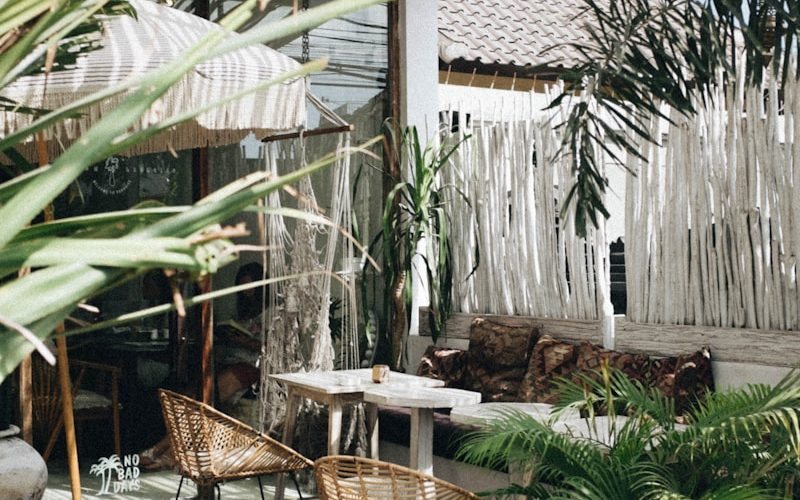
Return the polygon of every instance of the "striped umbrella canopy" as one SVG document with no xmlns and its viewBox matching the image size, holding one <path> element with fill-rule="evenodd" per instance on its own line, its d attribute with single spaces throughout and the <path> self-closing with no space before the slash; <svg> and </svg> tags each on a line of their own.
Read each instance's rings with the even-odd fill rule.
<svg viewBox="0 0 800 500">
<path fill-rule="evenodd" d="M 3 89 L 0 94 L 24 106 L 45 109 L 55 109 L 98 91 L 171 63 L 212 30 L 221 29 L 218 25 L 188 13 L 146 0 L 129 0 L 138 17 L 123 16 L 115 17 L 106 22 L 100 48 L 81 56 L 72 69 L 22 77 Z M 252 130 L 261 137 L 300 126 L 305 120 L 305 83 L 301 77 L 249 95 L 238 101 L 219 107 L 130 149 L 124 154 L 133 155 L 236 143 Z M 136 126 L 140 128 L 209 103 L 299 67 L 299 63 L 263 45 L 244 48 L 199 64 L 153 106 Z M 123 92 L 85 110 L 83 116 L 63 121 L 45 132 L 51 155 L 57 154 L 128 95 Z M 0 130 L 4 135 L 31 123 L 32 115 L 5 111 L 0 113 Z"/>
</svg>

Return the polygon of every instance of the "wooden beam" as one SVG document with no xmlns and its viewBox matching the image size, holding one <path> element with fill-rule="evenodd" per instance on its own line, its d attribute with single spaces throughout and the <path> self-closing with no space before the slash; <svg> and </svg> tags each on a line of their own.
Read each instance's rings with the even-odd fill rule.
<svg viewBox="0 0 800 500">
<path fill-rule="evenodd" d="M 538 79 L 518 77 L 517 78 L 482 74 L 464 73 L 453 70 L 449 72 L 439 70 L 439 83 L 444 84 L 482 88 L 492 88 L 496 90 L 512 90 L 512 86 L 515 91 L 544 93 L 547 87 L 554 85 L 555 82 L 551 79 Z"/>
<path fill-rule="evenodd" d="M 319 128 L 305 131 L 302 133 L 303 137 L 309 137 L 346 132 L 351 132 L 355 130 L 355 126 L 353 124 L 343 125 L 343 126 Z M 284 133 L 265 137 L 261 141 L 265 143 L 274 142 L 280 140 L 299 138 L 301 134 L 300 130 L 295 132 Z"/>
<path fill-rule="evenodd" d="M 684 325 L 667 325 L 634 323 L 622 318 L 617 318 L 616 328 L 616 351 L 641 352 L 657 356 L 673 356 L 695 351 L 701 347 L 706 346 L 710 348 L 712 361 L 749 363 L 772 366 L 795 367 L 800 366 L 800 332 L 794 331 L 752 329 L 744 328 L 730 328 Z"/>
<path fill-rule="evenodd" d="M 399 2 L 392 2 L 388 4 L 388 63 L 387 86 L 389 95 L 387 116 L 398 122 L 401 118 L 401 114 L 400 103 L 401 99 L 400 84 L 400 53 L 399 30 Z"/>
<path fill-rule="evenodd" d="M 470 339 L 470 325 L 475 318 L 480 317 L 491 319 L 510 325 L 519 326 L 535 326 L 544 334 L 550 335 L 556 338 L 572 342 L 587 341 L 598 344 L 602 343 L 602 335 L 599 321 L 591 320 L 582 320 L 543 318 L 538 317 L 483 314 L 454 313 L 447 321 L 445 339 Z M 430 312 L 429 308 L 420 308 L 420 320 L 419 331 L 421 336 L 431 336 L 430 325 L 427 317 Z"/>
</svg>

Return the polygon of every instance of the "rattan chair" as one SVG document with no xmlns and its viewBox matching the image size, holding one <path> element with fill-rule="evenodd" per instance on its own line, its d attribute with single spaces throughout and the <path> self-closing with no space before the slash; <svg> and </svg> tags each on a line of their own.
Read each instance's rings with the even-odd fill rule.
<svg viewBox="0 0 800 500">
<path fill-rule="evenodd" d="M 374 500 L 387 499 L 398 500 L 447 500 L 478 499 L 477 495 L 455 485 L 408 468 L 386 462 L 358 457 L 337 455 L 320 458 L 315 463 L 315 472 L 320 500 Z"/>
<path fill-rule="evenodd" d="M 218 411 L 207 405 L 182 395 L 162 389 L 159 393 L 163 414 L 172 449 L 181 477 L 177 498 L 184 478 L 192 479 L 200 488 L 212 488 L 223 482 L 257 476 L 261 490 L 261 476 L 278 473 L 290 473 L 301 494 L 293 472 L 313 467 L 313 463 L 292 449 L 267 436 L 256 431 L 251 427 Z M 263 488 L 260 494 L 263 500 Z"/>
<path fill-rule="evenodd" d="M 76 423 L 80 424 L 85 421 L 103 419 L 111 419 L 114 453 L 121 457 L 119 385 L 120 369 L 114 366 L 78 360 L 70 360 L 73 397 L 73 416 Z M 37 444 L 43 446 L 42 457 L 47 462 L 64 427 L 64 419 L 60 387 L 57 370 L 37 355 L 33 357 L 32 403 L 34 416 L 34 432 Z"/>
</svg>

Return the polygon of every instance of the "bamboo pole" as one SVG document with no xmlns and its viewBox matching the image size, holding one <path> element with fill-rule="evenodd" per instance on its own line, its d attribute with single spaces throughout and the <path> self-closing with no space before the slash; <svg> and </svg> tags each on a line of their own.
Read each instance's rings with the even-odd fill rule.
<svg viewBox="0 0 800 500">
<path fill-rule="evenodd" d="M 22 362 L 19 369 L 19 377 L 20 395 L 19 400 L 21 420 L 21 430 L 23 440 L 31 446 L 33 443 L 33 420 L 32 397 L 32 363 L 31 356 L 27 356 Z"/>
<path fill-rule="evenodd" d="M 59 324 L 56 328 L 56 340 L 58 363 L 58 369 L 61 393 L 62 406 L 64 418 L 64 425 L 72 500 L 81 500 L 81 491 L 79 467 L 74 420 L 72 391 L 69 376 L 69 368 L 66 339 L 62 334 L 64 333 L 64 328 L 63 324 Z"/>
<path fill-rule="evenodd" d="M 72 388 L 69 373 L 69 368 L 66 338 L 62 335 L 64 331 L 64 323 L 59 323 L 55 328 L 56 338 L 58 372 L 64 422 L 65 436 L 72 500 L 81 500 L 80 474 L 74 423 Z M 42 133 L 37 133 L 36 138 L 36 144 L 40 167 L 49 163 L 45 142 Z M 45 209 L 44 218 L 46 222 L 52 221 L 54 217 L 52 206 Z"/>
</svg>

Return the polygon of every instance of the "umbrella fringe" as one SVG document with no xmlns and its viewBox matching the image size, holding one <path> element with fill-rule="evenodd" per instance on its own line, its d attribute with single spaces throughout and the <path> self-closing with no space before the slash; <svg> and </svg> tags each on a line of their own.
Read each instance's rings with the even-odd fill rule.
<svg viewBox="0 0 800 500">
<path fill-rule="evenodd" d="M 193 47 L 208 31 L 220 27 L 182 11 L 139 0 L 131 0 L 138 13 L 138 20 L 125 16 L 116 17 L 108 23 L 103 48 L 80 58 L 75 68 L 44 75 L 38 74 L 23 77 L 2 89 L 1 96 L 30 108 L 51 110 L 65 107 L 115 85 L 131 82 L 131 90 L 110 97 L 83 110 L 82 116 L 62 121 L 43 132 L 51 157 L 56 157 L 86 132 L 96 122 L 127 99 L 140 75 L 172 63 Z M 124 155 L 138 155 L 156 152 L 236 143 L 253 130 L 260 137 L 295 128 L 306 120 L 305 79 L 296 78 L 253 93 L 199 115 L 195 119 L 125 151 Z M 199 64 L 149 109 L 131 131 L 141 130 L 164 120 L 221 100 L 299 67 L 297 62 L 265 46 L 244 48 Z M 31 126 L 35 115 L 0 110 L 0 131 L 4 136 Z M 20 151 L 30 160 L 35 159 L 32 135 Z"/>
</svg>

